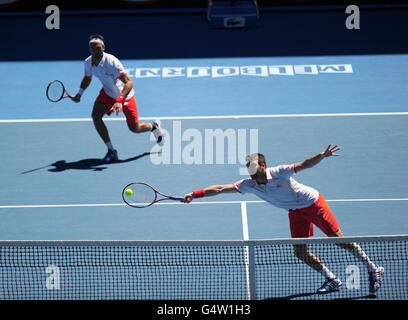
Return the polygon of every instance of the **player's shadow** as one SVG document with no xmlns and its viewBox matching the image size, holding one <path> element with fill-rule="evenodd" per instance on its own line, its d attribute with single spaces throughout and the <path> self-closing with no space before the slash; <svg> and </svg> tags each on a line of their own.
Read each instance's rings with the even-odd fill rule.
<svg viewBox="0 0 408 320">
<path fill-rule="evenodd" d="M 102 171 L 106 169 L 108 165 L 112 165 L 134 161 L 154 153 L 148 152 L 144 153 L 127 159 L 119 160 L 108 163 L 102 163 L 100 159 L 92 158 L 88 159 L 84 159 L 72 162 L 67 162 L 64 160 L 60 160 L 53 163 L 49 165 L 27 171 L 20 173 L 25 174 L 47 168 L 51 166 L 52 168 L 48 169 L 48 171 L 53 172 L 61 172 L 67 170 L 85 170 Z"/>
<path fill-rule="evenodd" d="M 323 294 L 323 295 L 316 292 L 310 292 L 308 293 L 303 293 L 282 297 L 267 298 L 263 300 L 290 300 L 298 298 L 303 298 L 307 297 L 316 296 L 316 298 L 319 296 L 325 296 L 329 294 Z M 376 296 L 371 294 L 370 295 L 358 296 L 354 296 L 345 298 L 339 297 L 335 297 L 336 292 L 331 293 L 332 296 L 330 296 L 331 300 L 353 300 L 368 299 L 372 299 L 376 298 Z"/>
<path fill-rule="evenodd" d="M 280 297 L 274 297 L 263 299 L 266 300 L 290 300 L 298 298 L 306 297 L 315 295 L 318 293 L 314 292 L 312 293 L 302 293 L 288 296 Z"/>
</svg>

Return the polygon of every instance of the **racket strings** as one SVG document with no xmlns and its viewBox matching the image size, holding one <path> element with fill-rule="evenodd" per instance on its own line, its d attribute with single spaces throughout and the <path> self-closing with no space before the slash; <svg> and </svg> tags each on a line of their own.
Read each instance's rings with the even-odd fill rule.
<svg viewBox="0 0 408 320">
<path fill-rule="evenodd" d="M 48 86 L 47 93 L 48 98 L 52 101 L 57 101 L 61 99 L 63 97 L 64 93 L 64 88 L 62 84 L 60 82 L 56 81 L 54 82 L 53 82 Z"/>
<path fill-rule="evenodd" d="M 127 190 L 131 190 L 131 194 L 127 195 L 125 193 L 124 197 L 125 201 L 132 206 L 143 207 L 151 205 L 156 199 L 156 192 L 150 187 L 146 185 L 142 184 L 131 184 L 125 189 Z"/>
</svg>

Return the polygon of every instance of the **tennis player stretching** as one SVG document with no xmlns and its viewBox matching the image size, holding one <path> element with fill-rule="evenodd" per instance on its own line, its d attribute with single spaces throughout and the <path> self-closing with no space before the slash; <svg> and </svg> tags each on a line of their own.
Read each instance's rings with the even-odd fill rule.
<svg viewBox="0 0 408 320">
<path fill-rule="evenodd" d="M 163 145 L 164 141 L 164 137 L 161 125 L 160 120 L 156 120 L 152 123 L 138 122 L 138 113 L 133 88 L 133 83 L 131 79 L 126 73 L 120 61 L 114 56 L 105 52 L 104 36 L 98 35 L 90 35 L 89 50 L 91 54 L 85 61 L 85 74 L 81 82 L 79 91 L 72 100 L 79 103 L 84 90 L 90 85 L 93 74 L 100 80 L 103 86 L 93 106 L 92 117 L 94 125 L 98 133 L 108 148 L 108 152 L 102 160 L 103 164 L 118 160 L 118 154 L 111 142 L 107 128 L 102 119 L 105 114 L 111 115 L 115 111 L 117 116 L 122 110 L 125 115 L 128 127 L 131 132 L 138 133 L 152 131 L 159 145 Z"/>
<path fill-rule="evenodd" d="M 189 203 L 194 199 L 206 196 L 212 196 L 223 193 L 251 193 L 275 206 L 289 211 L 290 232 L 293 238 L 304 238 L 313 236 L 313 224 L 317 226 L 329 237 L 342 237 L 343 235 L 336 219 L 324 198 L 317 190 L 299 183 L 291 177 L 295 174 L 313 167 L 326 157 L 339 156 L 335 152 L 340 150 L 337 145 L 333 147 L 329 145 L 324 151 L 301 162 L 290 165 L 283 165 L 267 168 L 265 157 L 261 154 L 252 154 L 246 157 L 246 164 L 251 178 L 244 179 L 232 184 L 210 186 L 184 195 L 184 202 Z M 294 245 L 295 256 L 321 274 L 327 279 L 317 291 L 319 293 L 327 293 L 338 290 L 342 283 L 308 248 L 306 244 L 304 245 Z M 369 275 L 369 291 L 372 295 L 381 287 L 381 277 L 384 272 L 384 268 L 374 264 L 357 243 L 349 243 L 347 244 L 339 244 L 339 246 L 351 252 L 367 266 Z"/>
</svg>

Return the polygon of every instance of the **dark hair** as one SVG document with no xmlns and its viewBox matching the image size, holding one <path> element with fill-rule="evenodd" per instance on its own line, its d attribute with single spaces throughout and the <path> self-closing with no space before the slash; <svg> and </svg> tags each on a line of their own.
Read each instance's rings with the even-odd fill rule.
<svg viewBox="0 0 408 320">
<path fill-rule="evenodd" d="M 97 38 L 103 41 L 104 42 L 105 42 L 104 37 L 102 35 L 98 34 L 94 34 L 89 36 L 89 40 L 94 39 L 92 38 Z"/>
<path fill-rule="evenodd" d="M 253 154 L 246 156 L 246 166 L 249 167 L 251 162 L 256 161 L 257 161 L 259 165 L 265 164 L 266 167 L 266 160 L 264 155 L 259 153 L 253 153 Z"/>
</svg>

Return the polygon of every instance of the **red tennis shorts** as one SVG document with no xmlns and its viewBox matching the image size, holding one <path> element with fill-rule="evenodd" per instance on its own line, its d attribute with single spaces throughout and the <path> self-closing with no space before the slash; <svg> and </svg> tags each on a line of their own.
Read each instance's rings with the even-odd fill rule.
<svg viewBox="0 0 408 320">
<path fill-rule="evenodd" d="M 123 105 L 123 112 L 126 118 L 127 123 L 132 124 L 138 123 L 138 112 L 136 103 L 135 96 L 134 96 L 128 100 L 125 101 Z M 103 88 L 102 88 L 96 100 L 96 102 L 100 102 L 104 104 L 107 108 L 106 115 L 110 115 L 114 112 L 110 110 L 116 102 L 116 99 L 113 98 L 107 95 Z"/>
<path fill-rule="evenodd" d="M 292 238 L 305 238 L 313 236 L 314 232 L 313 225 L 315 225 L 327 235 L 330 235 L 340 230 L 339 225 L 335 217 L 326 201 L 323 196 L 319 193 L 319 198 L 315 203 L 308 207 L 294 210 L 289 210 L 289 215 L 290 229 Z"/>
</svg>

